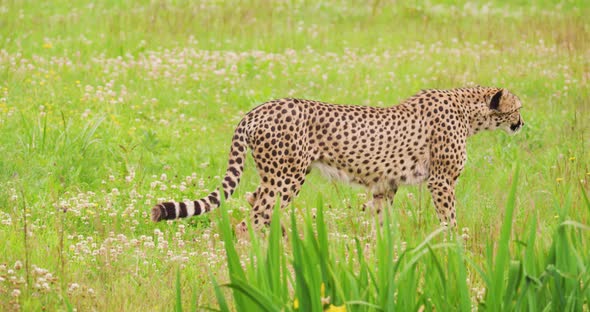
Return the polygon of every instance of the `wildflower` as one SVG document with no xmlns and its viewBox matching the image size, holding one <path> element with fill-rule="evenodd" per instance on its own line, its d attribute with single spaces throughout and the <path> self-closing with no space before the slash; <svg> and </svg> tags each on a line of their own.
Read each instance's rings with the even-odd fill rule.
<svg viewBox="0 0 590 312">
<path fill-rule="evenodd" d="M 20 261 L 16 261 L 14 265 L 14 269 L 16 270 L 20 270 L 22 267 L 22 262 Z"/>
<path fill-rule="evenodd" d="M 14 289 L 11 294 L 14 297 L 19 297 L 21 293 L 19 289 Z"/>
<path fill-rule="evenodd" d="M 297 298 L 295 298 L 293 302 L 293 307 L 296 311 L 299 307 L 299 302 Z"/>
<path fill-rule="evenodd" d="M 43 48 L 46 49 L 51 49 L 53 47 L 52 43 L 48 42 L 46 42 L 43 44 Z"/>
<path fill-rule="evenodd" d="M 568 159 L 572 162 L 576 160 L 576 157 L 574 156 L 572 156 Z"/>
<path fill-rule="evenodd" d="M 340 306 L 336 306 L 332 304 L 330 304 L 330 306 L 326 309 L 323 311 L 330 312 L 345 312 L 346 310 L 346 306 L 344 305 Z"/>
<path fill-rule="evenodd" d="M 465 240 L 468 240 L 469 238 L 469 228 L 465 227 L 463 228 L 462 229 L 462 233 L 461 237 Z"/>
<path fill-rule="evenodd" d="M 562 178 L 556 178 L 556 182 L 559 183 L 563 182 L 564 179 Z"/>
<path fill-rule="evenodd" d="M 68 292 L 71 293 L 75 291 L 80 288 L 79 284 L 75 283 L 71 283 L 68 288 Z"/>
</svg>

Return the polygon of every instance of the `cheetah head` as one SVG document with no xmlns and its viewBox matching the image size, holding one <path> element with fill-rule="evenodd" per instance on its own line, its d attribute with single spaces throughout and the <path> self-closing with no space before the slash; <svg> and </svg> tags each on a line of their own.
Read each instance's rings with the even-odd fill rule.
<svg viewBox="0 0 590 312">
<path fill-rule="evenodd" d="M 489 101 L 490 115 L 491 120 L 490 121 L 491 128 L 501 128 L 509 134 L 514 134 L 518 132 L 524 124 L 523 118 L 520 113 L 520 109 L 522 105 L 518 97 L 505 89 L 501 89 L 492 95 Z"/>
</svg>

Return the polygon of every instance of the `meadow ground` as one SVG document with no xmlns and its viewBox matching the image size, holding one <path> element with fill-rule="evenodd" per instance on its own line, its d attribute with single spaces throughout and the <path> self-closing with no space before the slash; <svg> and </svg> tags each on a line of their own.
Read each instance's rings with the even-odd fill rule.
<svg viewBox="0 0 590 312">
<path fill-rule="evenodd" d="M 469 265 L 466 272 L 470 306 L 475 308 L 486 299 L 486 280 L 476 267 L 485 267 L 491 251 L 507 247 L 512 258 L 518 258 L 530 236 L 537 238 L 527 250 L 534 257 L 551 261 L 557 234 L 567 223 L 577 225 L 568 239 L 575 247 L 569 255 L 580 280 L 580 297 L 590 298 L 588 287 L 590 205 L 584 199 L 590 188 L 590 6 L 584 1 L 489 1 L 269 1 L 62 1 L 0 1 L 0 281 L 0 310 L 165 311 L 178 307 L 217 307 L 211 275 L 221 284 L 229 281 L 225 246 L 219 231 L 220 212 L 177 222 L 151 223 L 149 209 L 160 200 L 199 198 L 219 186 L 226 165 L 232 131 L 245 112 L 272 98 L 299 97 L 336 103 L 390 106 L 424 88 L 449 88 L 475 84 L 508 88 L 521 98 L 526 126 L 519 135 L 511 137 L 499 132 L 482 133 L 469 139 L 468 161 L 457 187 L 458 230 Z M 328 240 L 342 250 L 359 243 L 368 258 L 378 253 L 372 216 L 359 211 L 366 195 L 362 189 L 328 182 L 313 172 L 293 206 L 301 212 L 323 203 Z M 399 190 L 393 211 L 395 253 L 416 248 L 439 227 L 426 187 L 406 187 Z M 243 193 L 253 190 L 259 181 L 250 158 L 235 197 L 223 204 L 233 224 L 249 215 Z M 516 167 L 520 166 L 509 245 L 499 246 L 506 206 Z M 251 258 L 252 241 L 236 242 L 238 256 L 244 264 Z M 416 289 L 427 289 L 428 280 L 421 280 Z M 306 213 L 295 212 L 300 227 Z M 444 242 L 448 236 L 438 234 L 433 241 Z M 572 272 L 551 271 L 570 278 Z M 581 304 L 588 310 L 588 299 Z"/>
</svg>

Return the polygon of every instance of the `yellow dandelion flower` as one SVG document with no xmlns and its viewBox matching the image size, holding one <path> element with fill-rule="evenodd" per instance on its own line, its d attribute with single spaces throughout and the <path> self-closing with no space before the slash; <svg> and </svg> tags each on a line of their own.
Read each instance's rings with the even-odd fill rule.
<svg viewBox="0 0 590 312">
<path fill-rule="evenodd" d="M 559 183 L 563 182 L 564 179 L 562 178 L 556 178 L 556 182 Z"/>
<path fill-rule="evenodd" d="M 323 311 L 332 312 L 346 312 L 346 306 L 344 305 L 340 306 L 336 306 L 332 304 L 329 307 Z"/>
<path fill-rule="evenodd" d="M 568 159 L 573 162 L 574 161 L 576 160 L 576 157 L 574 156 L 572 156 Z"/>
<path fill-rule="evenodd" d="M 52 43 L 48 42 L 46 42 L 43 44 L 43 48 L 47 49 L 51 49 L 53 47 Z"/>
<path fill-rule="evenodd" d="M 293 302 L 293 308 L 295 309 L 299 309 L 299 302 L 297 298 L 295 298 Z"/>
</svg>

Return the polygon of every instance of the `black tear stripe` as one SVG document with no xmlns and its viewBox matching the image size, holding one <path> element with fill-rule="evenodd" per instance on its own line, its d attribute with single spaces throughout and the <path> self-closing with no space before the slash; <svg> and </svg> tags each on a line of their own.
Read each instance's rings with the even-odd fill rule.
<svg viewBox="0 0 590 312">
<path fill-rule="evenodd" d="M 165 207 L 166 213 L 165 219 L 175 219 L 176 217 L 176 211 L 175 204 L 172 202 L 166 202 L 161 204 Z"/>
<path fill-rule="evenodd" d="M 188 213 L 186 205 L 184 202 L 180 202 L 179 205 L 180 209 L 179 210 L 179 218 L 186 218 L 188 215 Z"/>
</svg>

